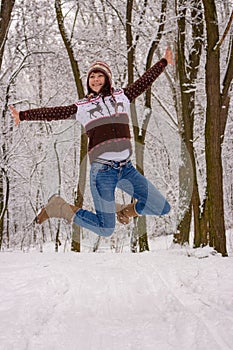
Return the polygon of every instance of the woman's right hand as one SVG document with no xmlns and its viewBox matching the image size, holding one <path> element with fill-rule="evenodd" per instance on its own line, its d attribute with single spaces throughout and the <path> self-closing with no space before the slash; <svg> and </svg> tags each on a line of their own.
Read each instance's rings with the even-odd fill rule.
<svg viewBox="0 0 233 350">
<path fill-rule="evenodd" d="M 9 110 L 10 108 L 12 118 L 14 118 L 15 123 L 16 127 L 19 123 L 20 122 L 19 113 L 13 106 L 9 106 Z"/>
<path fill-rule="evenodd" d="M 167 47 L 165 55 L 165 59 L 166 59 L 168 64 L 174 64 L 172 50 L 171 51 L 170 47 Z"/>
</svg>

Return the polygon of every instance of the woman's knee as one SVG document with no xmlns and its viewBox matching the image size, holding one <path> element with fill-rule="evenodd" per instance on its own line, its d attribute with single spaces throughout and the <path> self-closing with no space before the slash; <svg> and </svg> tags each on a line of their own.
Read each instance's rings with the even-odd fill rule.
<svg viewBox="0 0 233 350">
<path fill-rule="evenodd" d="M 161 215 L 165 215 L 169 213 L 171 209 L 171 208 L 170 204 L 166 201 L 163 209 L 161 213 Z"/>
<path fill-rule="evenodd" d="M 110 237 L 114 232 L 115 227 L 112 228 L 100 227 L 98 230 L 97 234 L 100 236 L 106 237 Z"/>
<path fill-rule="evenodd" d="M 164 199 L 164 200 L 159 202 L 155 201 L 152 203 L 146 203 L 146 205 L 141 202 L 137 202 L 135 209 L 139 215 L 152 215 L 159 216 L 168 214 L 171 208 L 170 204 Z"/>
</svg>

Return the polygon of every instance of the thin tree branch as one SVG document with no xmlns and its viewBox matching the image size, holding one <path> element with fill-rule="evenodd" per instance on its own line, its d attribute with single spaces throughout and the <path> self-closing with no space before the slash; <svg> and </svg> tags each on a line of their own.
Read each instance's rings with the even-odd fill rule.
<svg viewBox="0 0 233 350">
<path fill-rule="evenodd" d="M 117 16 L 119 19 L 125 31 L 125 28 L 126 30 L 125 25 L 123 21 L 119 12 L 116 7 L 114 7 L 112 3 L 108 0 L 106 0 L 106 3 L 116 12 Z"/>
<path fill-rule="evenodd" d="M 232 12 L 226 27 L 221 39 L 217 42 L 213 49 L 213 51 L 215 51 L 219 50 L 229 31 L 231 26 L 231 24 L 233 20 L 233 9 Z"/>
</svg>

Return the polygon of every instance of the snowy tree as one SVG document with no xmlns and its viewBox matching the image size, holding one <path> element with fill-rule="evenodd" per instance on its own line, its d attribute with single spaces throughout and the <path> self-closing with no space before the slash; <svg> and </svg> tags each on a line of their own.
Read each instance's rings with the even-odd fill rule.
<svg viewBox="0 0 233 350">
<path fill-rule="evenodd" d="M 72 30 L 69 38 L 64 22 L 65 18 L 62 11 L 62 5 L 60 0 L 55 0 L 56 15 L 59 29 L 65 46 L 68 54 L 73 73 L 78 95 L 80 99 L 84 97 L 84 90 L 83 86 L 78 62 L 75 56 L 72 46 L 72 40 L 73 30 Z M 75 205 L 79 207 L 83 207 L 83 198 L 85 191 L 86 176 L 87 166 L 87 137 L 82 127 L 81 132 L 80 142 L 81 146 L 80 148 L 79 175 L 79 180 L 76 193 Z M 77 251 L 80 252 L 80 240 L 81 242 L 80 233 L 80 228 L 73 224 L 73 234 L 71 246 L 73 251 Z M 72 28 L 75 28 L 78 12 L 78 5 L 75 11 L 74 22 Z"/>
<path fill-rule="evenodd" d="M 0 155 L 1 159 L 0 176 L 0 249 L 1 249 L 3 237 L 4 227 L 4 218 L 6 213 L 8 214 L 9 189 L 9 184 L 10 180 L 7 171 L 6 162 L 7 153 L 5 136 L 3 133 L 1 136 L 1 150 Z M 0 84 L 1 86 L 4 74 L 1 69 L 2 67 L 4 50 L 11 21 L 11 13 L 12 13 L 15 1 L 14 0 L 10 1 L 3 0 L 1 1 L 0 18 L 0 75 L 1 73 L 0 80 Z M 2 122 L 1 124 L 4 131 L 5 126 L 6 106 L 7 102 L 3 107 L 3 96 L 1 97 L 2 111 L 1 116 Z M 9 96 L 7 94 L 5 102 L 7 101 Z M 7 234 L 9 235 L 9 231 Z"/>
<path fill-rule="evenodd" d="M 226 244 L 223 187 L 222 151 L 222 146 L 228 114 L 230 99 L 230 92 L 233 75 L 233 49 L 232 40 L 229 44 L 229 55 L 226 60 L 226 67 L 223 78 L 221 75 L 220 48 L 218 47 L 219 39 L 219 30 L 217 8 L 215 1 L 203 0 L 205 16 L 207 41 L 206 74 L 206 91 L 207 97 L 206 120 L 205 136 L 206 146 L 207 188 L 208 214 L 209 224 L 209 230 L 211 245 L 224 256 L 227 255 Z"/>
<path fill-rule="evenodd" d="M 134 161 L 147 177 L 166 193 L 172 206 L 171 214 L 163 218 L 140 219 L 135 226 L 137 230 L 135 251 L 148 249 L 148 238 L 153 239 L 154 235 L 176 233 L 176 227 L 188 207 L 194 214 L 195 246 L 209 243 L 219 250 L 213 221 L 214 211 L 208 219 L 209 210 L 216 210 L 224 189 L 225 199 L 225 213 L 228 228 L 231 224 L 232 210 L 232 113 L 231 97 L 232 67 L 231 28 L 225 36 L 219 35 L 214 27 L 211 43 L 208 34 L 211 30 L 207 25 L 211 10 L 210 1 L 182 1 L 165 0 L 148 2 L 134 1 L 123 2 L 103 0 L 62 2 L 58 0 L 40 1 L 18 0 L 13 9 L 11 26 L 5 26 L 4 42 L 0 76 L 2 117 L 1 122 L 1 173 L 0 177 L 1 199 L 1 232 L 4 245 L 27 247 L 39 244 L 42 250 L 45 241 L 56 241 L 57 249 L 60 241 L 70 242 L 71 229 L 61 223 L 50 220 L 41 227 L 31 223 L 38 209 L 54 191 L 61 191 L 70 202 L 84 199 L 84 205 L 93 210 L 91 196 L 88 185 L 84 195 L 86 147 L 80 148 L 80 143 L 85 136 L 79 125 L 72 121 L 44 123 L 20 123 L 19 128 L 14 128 L 7 111 L 7 105 L 12 103 L 19 109 L 70 104 L 84 95 L 87 67 L 96 59 L 106 60 L 113 69 L 113 86 L 123 87 L 137 78 L 164 54 L 165 49 L 168 44 L 178 53 L 176 66 L 167 68 L 152 89 L 138 99 L 132 109 L 132 133 L 135 143 Z M 121 252 L 125 243 L 129 244 L 133 225 L 127 227 L 117 227 L 112 239 L 99 239 L 86 230 L 82 230 L 82 238 L 92 250 L 100 249 L 102 244 Z M 215 1 L 215 12 L 218 19 L 218 31 L 222 34 L 232 14 L 229 2 Z M 194 184 L 193 197 L 185 188 L 190 175 L 190 163 L 181 175 L 180 155 L 184 145 L 185 159 L 192 164 Z M 218 196 L 208 195 L 215 191 L 210 175 L 215 174 L 213 164 L 218 164 L 218 171 L 224 176 Z M 205 95 L 205 87 L 221 84 L 216 96 L 222 107 L 209 111 L 212 104 L 210 90 Z M 191 230 L 191 211 L 186 213 L 187 225 L 177 227 L 187 236 L 182 236 L 181 242 L 188 241 Z M 212 132 L 213 114 L 219 112 L 216 126 L 221 121 L 221 130 Z M 209 72 L 216 62 L 215 72 L 221 76 L 217 82 Z M 212 147 L 216 138 L 216 156 L 223 164 L 223 170 L 213 155 Z M 117 192 L 117 200 L 126 201 L 122 193 Z M 207 49 L 207 57 L 201 48 L 203 44 Z M 1 4 L 13 5 L 10 1 L 2 1 Z M 206 143 L 207 147 L 205 152 L 205 124 L 206 120 Z M 208 226 L 212 219 L 213 232 Z M 206 168 L 205 155 L 209 160 Z M 224 135 L 219 144 L 219 135 Z M 212 53 L 209 46 L 215 47 Z M 205 80 L 205 62 L 207 75 Z"/>
<path fill-rule="evenodd" d="M 177 17 L 178 31 L 177 50 L 178 54 L 177 65 L 180 87 L 181 109 L 180 132 L 189 153 L 192 165 L 193 175 L 193 184 L 192 199 L 186 212 L 178 227 L 178 235 L 175 235 L 175 240 L 182 243 L 189 242 L 189 236 L 192 213 L 194 218 L 194 245 L 199 246 L 206 243 L 206 232 L 204 232 L 203 217 L 201 213 L 201 201 L 198 186 L 196 158 L 195 157 L 194 138 L 195 106 L 196 98 L 197 80 L 200 67 L 200 63 L 203 44 L 203 27 L 202 4 L 200 0 L 191 1 L 188 5 L 185 1 L 181 0 L 177 2 Z M 180 183 L 181 190 L 186 190 L 187 182 L 182 180 L 187 176 L 185 172 L 187 167 L 185 154 L 182 158 L 183 169 L 180 169 L 182 176 Z"/>
</svg>

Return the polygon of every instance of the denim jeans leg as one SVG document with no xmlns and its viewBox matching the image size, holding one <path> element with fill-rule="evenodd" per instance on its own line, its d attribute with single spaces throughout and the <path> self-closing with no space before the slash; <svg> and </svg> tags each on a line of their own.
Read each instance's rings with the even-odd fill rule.
<svg viewBox="0 0 233 350">
<path fill-rule="evenodd" d="M 141 215 L 162 215 L 167 214 L 170 210 L 170 206 L 165 198 L 152 183 L 136 170 L 130 162 L 124 167 L 121 178 L 117 186 L 137 200 L 136 207 L 136 211 Z"/>
<path fill-rule="evenodd" d="M 91 212 L 87 210 L 81 209 L 77 212 L 74 218 L 74 223 L 90 230 L 101 236 L 109 236 L 113 233 L 115 226 L 115 191 L 117 179 L 117 174 L 115 170 L 110 167 L 112 166 L 97 163 L 93 163 L 91 167 L 90 174 L 90 186 L 92 194 L 95 207 L 96 213 Z"/>
</svg>

